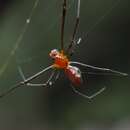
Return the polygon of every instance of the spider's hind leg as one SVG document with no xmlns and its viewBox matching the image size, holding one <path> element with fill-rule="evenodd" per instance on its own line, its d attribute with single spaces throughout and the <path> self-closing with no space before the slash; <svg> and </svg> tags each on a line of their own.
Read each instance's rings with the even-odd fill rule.
<svg viewBox="0 0 130 130">
<path fill-rule="evenodd" d="M 89 99 L 91 99 L 102 93 L 106 88 L 106 87 L 101 88 L 100 90 L 90 96 L 87 95 L 80 92 L 71 84 L 71 87 L 74 92 L 83 97 Z"/>
</svg>

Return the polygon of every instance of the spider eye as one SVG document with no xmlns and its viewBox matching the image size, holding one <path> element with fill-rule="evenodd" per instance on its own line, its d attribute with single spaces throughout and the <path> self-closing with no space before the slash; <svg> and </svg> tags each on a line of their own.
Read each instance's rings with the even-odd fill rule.
<svg viewBox="0 0 130 130">
<path fill-rule="evenodd" d="M 50 57 L 55 58 L 57 56 L 58 52 L 58 50 L 57 49 L 53 49 L 52 51 L 51 49 L 50 55 L 49 53 Z"/>
</svg>

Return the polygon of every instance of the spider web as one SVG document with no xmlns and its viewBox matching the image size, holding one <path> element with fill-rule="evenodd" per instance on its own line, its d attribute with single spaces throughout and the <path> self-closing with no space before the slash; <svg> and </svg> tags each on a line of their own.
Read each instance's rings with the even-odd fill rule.
<svg viewBox="0 0 130 130">
<path fill-rule="evenodd" d="M 9 52 L 8 55 L 0 69 L 0 77 L 5 73 L 12 60 L 14 61 L 14 57 L 16 61 L 16 64 L 20 64 L 21 65 L 24 63 L 30 62 L 29 66 L 33 62 L 34 66 L 35 65 L 39 63 L 41 64 L 38 66 L 41 66 L 43 62 L 39 62 L 40 60 L 44 60 L 44 64 L 48 64 L 49 61 L 47 59 L 47 53 L 53 48 L 59 48 L 59 41 L 61 40 L 58 40 L 60 35 L 59 28 L 60 22 L 61 10 L 61 2 L 63 1 L 59 2 L 58 0 L 52 1 L 50 3 L 46 2 L 47 1 L 42 2 L 39 0 L 34 0 L 31 5 L 31 6 L 28 10 L 28 15 L 22 20 L 24 21 L 18 36 L 16 42 L 15 41 L 12 48 Z M 109 6 L 103 13 L 99 11 L 98 15 L 94 23 L 89 28 L 87 32 L 87 34 L 95 28 L 118 4 L 121 1 L 119 0 L 118 1 L 110 3 Z M 68 2 L 69 5 L 67 14 L 69 15 L 67 19 L 71 19 L 66 21 L 66 28 L 70 27 L 70 29 L 66 29 L 65 32 L 67 36 L 64 37 L 69 37 L 69 36 L 73 27 L 71 23 L 69 27 L 68 25 L 70 21 L 72 24 L 75 19 L 75 7 L 77 0 L 72 0 L 74 1 Z M 51 15 L 50 19 L 48 12 L 50 11 L 52 14 L 51 9 L 55 7 L 58 8 L 55 13 Z M 42 21 L 44 24 L 45 31 L 41 31 Z M 50 33 L 53 32 L 54 29 L 57 33 L 56 35 Z M 30 39 L 27 37 L 31 37 L 32 34 L 35 38 Z M 87 36 L 84 32 L 83 39 Z M 39 33 L 39 37 L 36 36 L 35 33 Z M 35 49 L 37 50 L 38 54 L 34 53 Z M 43 11 L 42 13 L 41 8 L 43 8 L 46 7 Z M 39 13 L 40 17 L 36 15 Z M 44 58 L 41 58 L 43 54 Z M 100 1 L 98 5 L 99 7 L 100 3 Z M 40 40 L 35 40 L 39 38 Z M 70 33 L 66 33 L 66 32 L 70 32 Z M 41 40 L 42 38 L 43 40 L 42 42 Z M 45 5 L 44 6 L 44 7 L 41 6 Z M 53 20 L 53 21 L 50 20 L 54 19 Z M 81 10 L 82 12 L 82 7 Z M 49 23 L 47 22 L 50 21 Z M 51 42 L 54 41 L 53 43 Z"/>
<path fill-rule="evenodd" d="M 27 30 L 30 22 L 31 22 L 32 17 L 35 10 L 39 2 L 39 0 L 35 0 L 35 2 L 29 15 L 26 20 L 24 25 L 20 33 L 20 34 L 17 39 L 16 42 L 13 47 L 9 55 L 5 61 L 5 62 L 2 66 L 0 70 L 0 78 L 2 75 L 6 70 L 12 58 L 15 54 L 17 50 L 18 49 L 21 42 L 23 38 L 23 37 Z"/>
<path fill-rule="evenodd" d="M 14 68 L 18 72 L 16 67 L 18 66 L 17 63 L 22 67 L 25 75 L 27 77 L 38 72 L 42 68 L 48 64 L 47 55 L 48 51 L 53 48 L 59 48 L 59 42 L 60 32 L 58 32 L 60 23 L 61 5 L 62 0 L 49 0 L 48 2 L 44 0 L 40 0 L 35 4 L 36 0 L 29 0 L 28 4 L 27 0 L 22 0 L 21 5 L 23 1 L 27 8 L 24 8 L 24 5 L 19 8 L 19 0 L 17 9 L 18 10 L 13 10 L 13 13 L 17 11 L 19 15 L 16 19 L 15 23 L 19 23 L 20 20 L 23 23 L 19 25 L 19 29 L 15 30 L 15 25 L 11 28 L 7 25 L 8 30 L 12 29 L 12 33 L 7 33 L 2 26 L 1 29 L 4 33 L 0 33 L 1 47 L 0 75 L 1 81 L 1 87 L 10 87 L 10 85 L 15 83 L 20 79 L 21 82 L 21 76 L 14 74 Z M 36 92 L 38 96 L 35 98 L 33 93 L 31 97 L 31 92 L 33 88 L 24 90 L 21 96 L 18 91 L 19 99 L 14 95 L 14 102 L 9 105 L 9 102 L 2 99 L 1 106 L 1 126 L 9 126 L 8 129 L 10 129 L 10 123 L 12 129 L 13 129 L 13 125 L 17 125 L 14 128 L 24 128 L 30 125 L 31 130 L 34 123 L 34 130 L 42 126 L 45 118 L 46 120 L 46 115 L 50 117 L 54 124 L 58 123 L 57 126 L 61 123 L 57 118 L 63 119 L 65 117 L 65 121 L 63 120 L 63 124 L 67 125 L 65 122 L 69 122 L 67 116 L 71 115 L 70 121 L 76 115 L 79 123 L 80 119 L 82 123 L 87 116 L 95 117 L 95 112 L 92 114 L 96 107 L 96 113 L 100 116 L 97 119 L 101 116 L 102 108 L 100 112 L 101 105 L 103 103 L 103 107 L 106 98 L 103 97 L 104 103 L 103 101 L 100 105 L 98 101 L 96 106 L 95 105 L 90 107 L 89 105 L 83 106 L 87 104 L 86 99 L 82 106 L 82 102 L 78 103 L 76 102 L 79 97 L 77 94 L 74 94 L 69 86 L 69 81 L 65 82 L 64 76 L 63 74 L 63 79 L 61 76 L 60 80 L 54 89 L 49 90 L 49 94 L 47 91 L 42 92 L 43 88 Z M 99 12 L 95 19 L 90 19 L 86 13 L 87 8 L 84 7 L 90 7 L 85 5 L 85 0 L 81 0 L 81 18 L 81 27 L 84 20 L 84 17 L 86 17 L 86 22 L 80 30 L 78 36 L 81 36 L 83 40 L 88 36 L 85 32 L 90 33 L 101 23 L 103 23 L 104 18 L 110 14 L 118 6 L 111 5 L 102 12 Z M 89 72 L 93 75 L 83 74 L 84 81 L 87 85 L 77 89 L 84 93 L 90 95 L 97 91 L 104 86 L 104 76 L 96 76 L 94 72 Z M 112 95 L 109 93 L 105 94 L 109 97 L 112 102 L 114 98 L 113 106 L 119 102 L 116 108 L 113 113 L 117 112 L 118 106 L 121 106 L 121 102 L 120 98 L 128 95 L 125 99 L 129 99 L 129 93 L 128 89 L 122 89 L 122 83 L 118 82 L 113 85 L 109 84 L 105 84 L 109 90 L 109 86 L 114 88 L 117 86 L 118 90 L 116 88 Z M 69 2 L 69 14 L 66 26 L 65 34 L 67 38 L 71 33 L 73 28 L 72 26 L 75 19 L 76 0 L 73 1 Z M 7 19 L 7 23 L 14 22 L 15 16 L 8 15 L 9 19 L 13 19 L 12 21 Z M 32 10 L 30 24 L 29 21 L 29 17 L 22 17 L 23 12 L 28 16 Z M 7 43 L 1 41 L 3 34 L 5 39 L 10 39 L 14 36 L 13 40 L 6 40 L 9 42 Z M 81 119 L 88 109 L 88 111 L 85 118 Z M 74 125 L 78 126 L 79 125 L 74 119 Z M 86 0 L 92 2 L 92 6 L 95 0 Z M 37 70 L 31 68 L 37 65 Z M 47 78 L 48 75 L 45 74 L 42 78 Z M 2 54 L 6 49 L 6 56 Z M 16 34 L 13 32 L 18 33 L 17 35 L 18 39 L 16 41 Z M 48 105 L 47 112 L 45 108 L 46 105 Z M 69 107 L 69 115 L 66 114 Z M 93 9 L 89 9 L 89 12 L 93 11 Z M 75 59 L 80 59 L 80 57 L 75 57 Z M 38 83 L 41 83 L 42 79 L 40 79 Z M 71 121 L 69 126 L 73 126 Z M 120 91 L 120 95 L 118 96 L 118 91 Z M 54 114 L 54 120 L 51 118 Z M 98 3 L 98 7 L 102 3 Z M 15 80 L 11 77 L 15 76 Z M 119 118 L 119 113 L 116 114 Z M 0 22 L 3 26 L 2 20 Z M 105 119 L 103 113 L 103 120 Z M 38 126 L 36 128 L 35 122 Z M 82 69 L 86 72 L 89 71 Z M 82 14 L 83 11 L 86 14 Z M 71 25 L 68 25 L 70 21 Z M 4 76 L 5 80 L 2 80 Z M 115 97 L 116 93 L 118 97 Z M 46 96 L 51 98 L 45 98 Z M 77 110 L 80 110 L 79 114 Z M 110 116 L 108 113 L 108 119 Z M 34 117 L 37 117 L 33 121 Z M 57 125 L 54 125 L 53 129 Z M 82 50 L 79 51 L 81 54 Z M 98 82 L 93 82 L 96 80 Z M 65 105 L 60 105 L 63 103 Z M 8 105 L 3 105 L 7 103 Z M 128 104 L 126 104 L 127 109 Z M 12 109 L 12 114 L 10 113 Z M 20 77 L 18 80 L 17 77 Z M 53 93 L 50 92 L 53 90 Z M 77 105 L 72 104 L 76 103 Z M 24 65 L 26 66 L 24 69 Z M 9 76 L 9 80 L 7 79 Z M 22 91 L 20 88 L 20 92 Z M 123 102 L 122 106 L 124 106 Z M 34 115 L 37 114 L 38 116 Z M 95 15 L 92 16 L 95 17 Z M 30 72 L 30 74 L 27 73 Z M 100 73 L 97 74 L 100 75 Z M 104 94 L 101 95 L 104 96 Z M 73 99 L 70 98 L 73 97 Z M 82 114 L 81 110 L 82 108 Z M 20 119 L 20 121 L 17 120 Z"/>
</svg>

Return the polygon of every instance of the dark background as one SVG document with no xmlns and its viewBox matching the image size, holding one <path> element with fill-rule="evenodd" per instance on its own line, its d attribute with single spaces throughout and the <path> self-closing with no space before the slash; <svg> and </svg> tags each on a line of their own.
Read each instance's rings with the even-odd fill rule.
<svg viewBox="0 0 130 130">
<path fill-rule="evenodd" d="M 21 130 L 25 129 L 30 130 L 70 130 L 122 130 L 126 130 L 130 129 L 130 81 L 129 77 L 104 76 L 84 75 L 84 85 L 79 88 L 83 92 L 90 95 L 106 85 L 107 89 L 100 95 L 99 95 L 91 101 L 85 99 L 74 93 L 69 85 L 70 84 L 66 77 L 62 74 L 59 80 L 51 89 L 47 89 L 35 87 L 31 88 L 27 87 L 17 89 L 16 91 L 5 97 L 0 99 L 0 129 L 5 130 L 12 130 L 17 129 Z M 52 63 L 52 61 L 48 55 L 51 49 L 56 48 L 60 48 L 60 34 L 61 10 L 62 0 L 40 0 L 36 8 L 33 13 L 31 21 L 19 45 L 16 42 L 25 24 L 25 22 L 34 4 L 34 0 L 1 0 L 0 3 L 0 89 L 1 93 L 5 91 L 12 85 L 22 80 L 18 72 L 18 67 L 20 65 L 24 72 L 26 77 L 29 77 Z M 130 15 L 129 0 L 104 0 L 81 0 L 81 11 L 79 32 L 78 32 L 77 36 L 82 38 L 81 44 L 77 46 L 72 60 L 78 61 L 101 67 L 111 68 L 123 72 L 130 73 L 130 62 L 129 57 L 130 53 L 129 49 L 130 47 L 129 43 L 130 27 Z M 72 32 L 76 13 L 76 0 L 68 0 L 68 8 L 66 25 L 65 30 L 65 46 L 68 45 Z M 49 74 L 47 73 L 37 81 L 41 83 L 46 80 Z M 88 72 L 85 68 L 79 68 L 83 71 Z"/>
</svg>

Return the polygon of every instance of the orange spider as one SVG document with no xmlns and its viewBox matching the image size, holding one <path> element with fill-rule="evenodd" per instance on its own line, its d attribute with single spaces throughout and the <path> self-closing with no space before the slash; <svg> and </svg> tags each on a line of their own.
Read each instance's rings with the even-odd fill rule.
<svg viewBox="0 0 130 130">
<path fill-rule="evenodd" d="M 56 78 L 53 80 L 56 81 L 59 77 L 59 73 L 55 75 L 55 71 L 53 71 L 49 78 L 46 82 L 47 83 L 41 84 L 34 84 L 30 83 L 31 81 L 35 79 L 42 74 L 51 69 L 55 70 L 64 70 L 65 73 L 71 82 L 72 83 L 71 86 L 75 93 L 76 93 L 86 98 L 90 99 L 101 93 L 105 88 L 100 89 L 99 91 L 94 94 L 90 96 L 88 96 L 82 93 L 77 90 L 76 89 L 73 85 L 78 86 L 79 86 L 82 84 L 83 80 L 82 81 L 82 76 L 81 72 L 79 68 L 75 66 L 72 65 L 80 65 L 85 67 L 90 68 L 107 72 L 109 72 L 117 74 L 121 76 L 128 76 L 126 75 L 128 74 L 117 71 L 105 68 L 102 68 L 89 65 L 79 62 L 73 61 L 69 61 L 71 60 L 67 57 L 70 57 L 72 53 L 75 46 L 81 42 L 81 37 L 77 42 L 75 38 L 77 30 L 79 24 L 80 6 L 80 0 L 76 0 L 78 1 L 77 8 L 77 13 L 76 20 L 73 33 L 72 38 L 68 47 L 65 51 L 64 46 L 64 29 L 66 14 L 66 1 L 68 0 L 63 0 L 62 14 L 61 31 L 61 51 L 56 50 L 58 49 L 54 49 L 50 52 L 50 56 L 54 61 L 54 62 L 51 66 L 47 67 L 39 72 L 28 78 L 25 78 L 25 77 L 20 67 L 19 70 L 19 71 L 23 79 L 24 80 L 15 85 L 8 90 L 4 93 L 0 95 L 0 97 L 2 97 L 6 95 L 11 92 L 17 88 L 18 88 L 24 85 L 29 86 L 42 86 L 47 87 L 51 85 L 52 85 L 52 78 Z M 29 21 L 28 19 L 27 21 Z M 34 6 L 35 8 L 35 5 Z"/>
<path fill-rule="evenodd" d="M 82 78 L 80 70 L 76 67 L 75 66 L 71 66 L 70 63 L 70 62 L 67 56 L 65 55 L 63 50 L 60 52 L 56 49 L 52 50 L 50 53 L 50 57 L 54 59 L 54 62 L 53 67 L 57 69 L 63 69 L 68 77 L 72 83 L 76 85 L 80 85 L 82 82 Z"/>
</svg>

